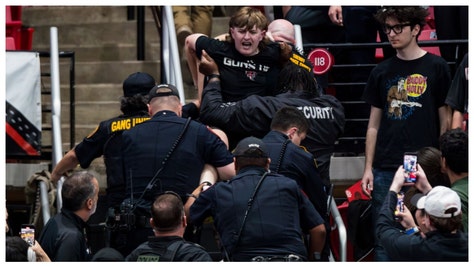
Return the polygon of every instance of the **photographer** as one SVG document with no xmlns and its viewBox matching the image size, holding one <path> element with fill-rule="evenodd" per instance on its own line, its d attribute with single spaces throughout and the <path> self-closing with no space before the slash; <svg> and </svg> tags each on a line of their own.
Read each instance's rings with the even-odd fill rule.
<svg viewBox="0 0 474 267">
<path fill-rule="evenodd" d="M 444 186 L 437 186 L 431 189 L 423 170 L 418 164 L 417 179 L 415 185 L 420 191 L 426 194 L 416 201 L 417 210 L 417 221 L 424 233 L 418 236 L 419 229 L 414 224 L 409 210 L 404 206 L 404 213 L 397 209 L 397 194 L 401 189 L 405 181 L 405 175 L 403 166 L 400 166 L 395 175 L 388 194 L 384 202 L 377 221 L 376 228 L 376 233 L 390 260 L 399 261 L 468 261 L 468 242 L 467 235 L 458 230 L 461 225 L 462 215 L 460 199 L 456 192 Z M 408 228 L 404 231 L 400 231 L 394 218 L 394 214 L 403 218 L 402 225 Z"/>
</svg>

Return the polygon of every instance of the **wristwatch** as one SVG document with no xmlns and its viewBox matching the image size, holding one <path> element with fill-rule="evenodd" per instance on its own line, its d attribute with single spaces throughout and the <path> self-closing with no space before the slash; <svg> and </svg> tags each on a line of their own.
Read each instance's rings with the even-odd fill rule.
<svg viewBox="0 0 474 267">
<path fill-rule="evenodd" d="M 416 226 L 405 230 L 405 234 L 410 235 L 415 234 L 419 232 L 419 230 Z"/>
</svg>

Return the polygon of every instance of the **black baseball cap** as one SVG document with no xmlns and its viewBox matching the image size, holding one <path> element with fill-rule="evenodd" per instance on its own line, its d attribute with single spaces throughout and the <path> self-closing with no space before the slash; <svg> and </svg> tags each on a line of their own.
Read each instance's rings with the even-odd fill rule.
<svg viewBox="0 0 474 267">
<path fill-rule="evenodd" d="M 264 143 L 261 139 L 254 137 L 249 137 L 242 139 L 237 145 L 233 152 L 234 157 L 239 157 L 260 158 L 268 158 L 269 156 L 268 151 L 265 144 Z"/>
<path fill-rule="evenodd" d="M 130 74 L 127 79 L 123 82 L 123 93 L 125 97 L 130 97 L 137 94 L 146 95 L 147 95 L 150 90 L 150 89 L 154 87 L 156 83 L 155 80 L 150 74 L 142 72 L 135 72 L 137 73 Z"/>
<path fill-rule="evenodd" d="M 178 90 L 174 85 L 168 84 L 158 84 L 160 85 L 156 85 L 149 91 L 148 95 L 149 97 L 148 101 L 150 102 L 153 98 L 158 97 L 171 96 L 175 96 L 179 98 L 180 98 Z M 162 90 L 164 89 L 170 89 L 168 90 Z"/>
</svg>

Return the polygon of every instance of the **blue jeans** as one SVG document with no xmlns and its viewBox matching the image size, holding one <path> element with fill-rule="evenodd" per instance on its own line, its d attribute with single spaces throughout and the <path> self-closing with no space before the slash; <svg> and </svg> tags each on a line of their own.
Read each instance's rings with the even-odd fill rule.
<svg viewBox="0 0 474 267">
<path fill-rule="evenodd" d="M 396 170 L 390 171 L 389 170 L 373 169 L 373 173 L 374 179 L 373 183 L 372 200 L 374 230 L 375 232 L 376 221 L 379 216 L 379 212 L 386 197 L 389 191 Z M 386 253 L 383 247 L 379 245 L 377 235 L 375 235 L 374 258 L 375 261 L 390 261 L 389 257 Z"/>
</svg>

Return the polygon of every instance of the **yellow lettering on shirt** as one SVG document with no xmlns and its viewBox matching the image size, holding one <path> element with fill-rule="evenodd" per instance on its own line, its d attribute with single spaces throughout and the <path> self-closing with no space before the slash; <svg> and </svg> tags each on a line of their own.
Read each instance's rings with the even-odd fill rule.
<svg viewBox="0 0 474 267">
<path fill-rule="evenodd" d="M 113 121 L 111 124 L 111 132 L 121 131 L 128 130 L 145 121 L 151 119 L 147 117 L 136 117 L 134 118 L 129 118 Z"/>
<path fill-rule="evenodd" d="M 130 119 L 125 119 L 112 122 L 111 127 L 111 132 L 121 131 L 130 129 L 131 127 L 131 119 L 129 118 Z"/>
</svg>

